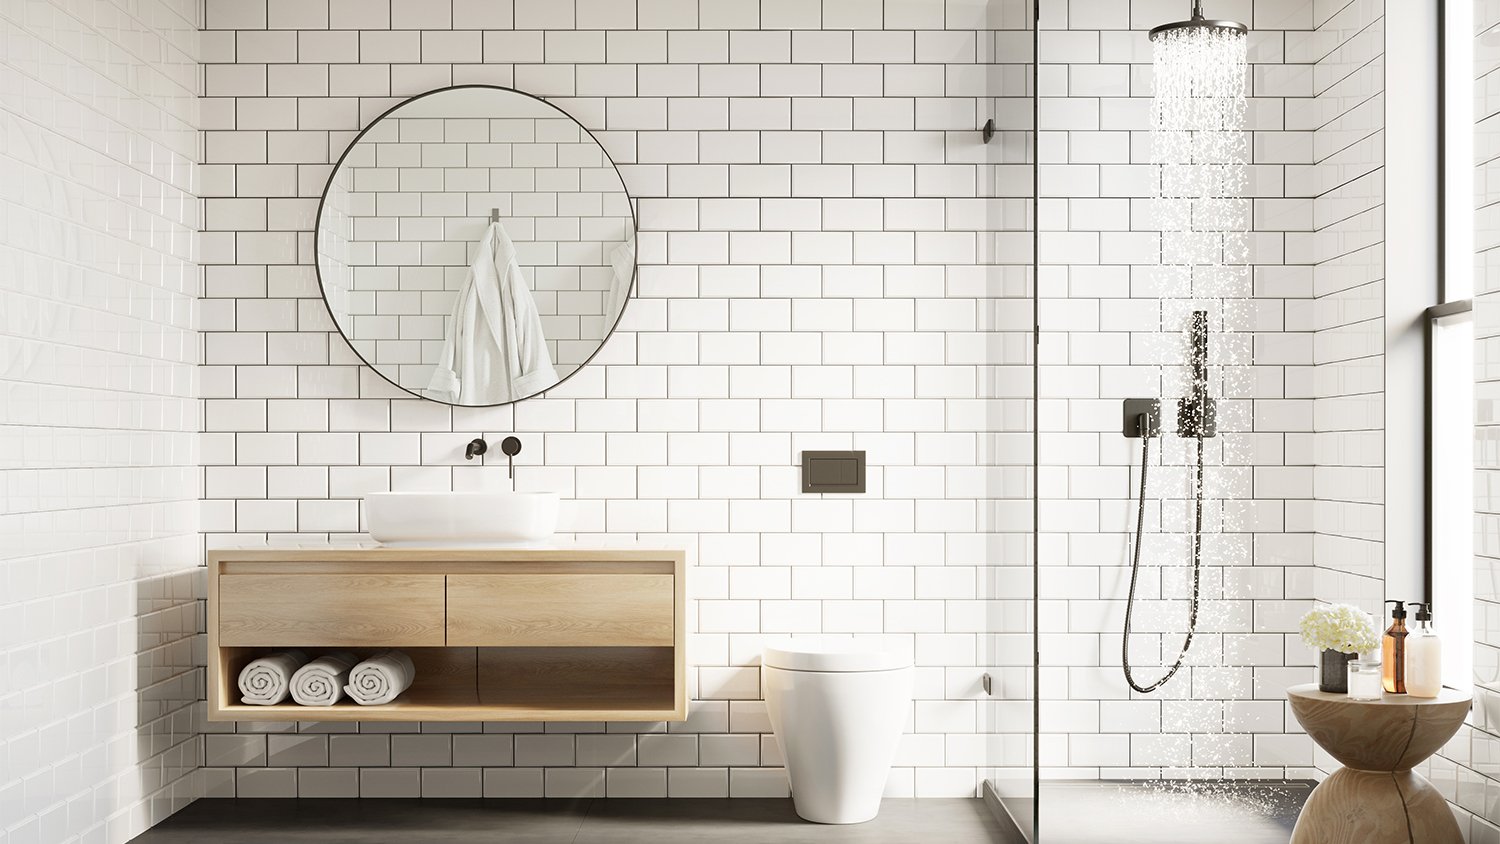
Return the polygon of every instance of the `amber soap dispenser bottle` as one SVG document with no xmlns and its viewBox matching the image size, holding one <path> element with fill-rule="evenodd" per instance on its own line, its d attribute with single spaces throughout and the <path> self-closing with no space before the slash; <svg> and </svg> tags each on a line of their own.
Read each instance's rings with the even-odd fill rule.
<svg viewBox="0 0 1500 844">
<path fill-rule="evenodd" d="M 1405 694 L 1405 644 L 1408 633 L 1405 622 L 1407 615 L 1403 602 L 1399 601 L 1386 601 L 1393 605 L 1391 626 L 1385 631 L 1382 641 L 1382 668 L 1383 688 L 1388 693 Z"/>
</svg>

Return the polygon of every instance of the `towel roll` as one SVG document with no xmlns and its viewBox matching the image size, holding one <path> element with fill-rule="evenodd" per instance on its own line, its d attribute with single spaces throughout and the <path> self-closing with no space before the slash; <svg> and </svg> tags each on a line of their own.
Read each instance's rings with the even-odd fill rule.
<svg viewBox="0 0 1500 844">
<path fill-rule="evenodd" d="M 308 660 L 306 654 L 300 651 L 293 650 L 270 654 L 253 660 L 238 675 L 238 687 L 242 695 L 242 704 L 269 706 L 281 703 L 289 696 L 291 678 Z"/>
<path fill-rule="evenodd" d="M 330 706 L 337 702 L 343 693 L 343 687 L 348 680 L 349 672 L 358 660 L 352 653 L 339 652 L 319 657 L 298 669 L 291 679 L 291 696 L 296 703 L 306 706 Z"/>
<path fill-rule="evenodd" d="M 377 705 L 389 703 L 411 686 L 415 676 L 415 667 L 410 657 L 401 651 L 391 650 L 372 657 L 358 664 L 350 671 L 349 682 L 344 689 L 355 702 L 361 705 Z"/>
</svg>

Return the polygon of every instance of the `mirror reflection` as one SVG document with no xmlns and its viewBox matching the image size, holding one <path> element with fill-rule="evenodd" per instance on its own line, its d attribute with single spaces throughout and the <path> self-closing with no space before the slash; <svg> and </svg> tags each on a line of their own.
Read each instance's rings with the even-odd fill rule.
<svg viewBox="0 0 1500 844">
<path fill-rule="evenodd" d="M 588 362 L 611 332 L 629 295 L 635 272 L 635 225 L 631 202 L 616 168 L 593 136 L 567 114 L 542 100 L 509 89 L 466 85 L 430 93 L 401 104 L 370 125 L 350 147 L 332 175 L 321 206 L 316 231 L 317 266 L 325 298 L 336 325 L 358 354 L 387 380 L 416 395 L 457 405 L 491 405 L 516 401 L 549 389 Z"/>
</svg>

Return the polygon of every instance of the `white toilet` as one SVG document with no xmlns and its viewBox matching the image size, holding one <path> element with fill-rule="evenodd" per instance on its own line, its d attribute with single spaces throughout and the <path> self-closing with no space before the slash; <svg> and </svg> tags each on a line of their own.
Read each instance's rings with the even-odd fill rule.
<svg viewBox="0 0 1500 844">
<path fill-rule="evenodd" d="M 913 670 L 910 654 L 856 643 L 852 640 L 814 639 L 785 640 L 763 650 L 763 677 L 769 717 L 783 755 L 797 813 L 806 820 L 832 824 L 860 823 L 875 818 L 911 705 Z"/>
</svg>

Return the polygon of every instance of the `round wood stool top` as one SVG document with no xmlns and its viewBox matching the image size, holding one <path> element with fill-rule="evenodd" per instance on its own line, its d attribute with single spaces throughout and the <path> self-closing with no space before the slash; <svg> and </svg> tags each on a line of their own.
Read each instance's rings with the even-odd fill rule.
<svg viewBox="0 0 1500 844">
<path fill-rule="evenodd" d="M 1364 701 L 1351 699 L 1347 695 L 1319 692 L 1316 683 L 1288 688 L 1288 696 L 1294 715 L 1309 735 L 1344 766 L 1358 770 L 1387 772 L 1409 770 L 1427 758 L 1456 733 L 1470 709 L 1471 694 L 1443 688 L 1438 697 L 1428 699 L 1386 694 L 1379 700 Z"/>
</svg>

